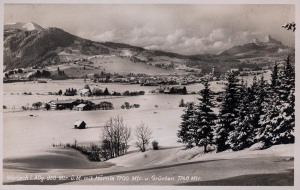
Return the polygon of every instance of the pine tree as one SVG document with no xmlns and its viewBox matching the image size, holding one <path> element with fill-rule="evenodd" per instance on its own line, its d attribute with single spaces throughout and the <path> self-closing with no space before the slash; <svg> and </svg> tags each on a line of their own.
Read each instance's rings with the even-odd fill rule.
<svg viewBox="0 0 300 190">
<path fill-rule="evenodd" d="M 252 89 L 254 97 L 254 99 L 251 105 L 252 109 L 251 114 L 253 114 L 252 117 L 252 123 L 255 129 L 260 127 L 259 123 L 259 119 L 260 117 L 263 113 L 263 104 L 266 100 L 267 102 L 268 95 L 270 95 L 270 89 L 268 84 L 263 75 L 262 75 L 260 79 L 257 84 L 253 84 Z"/>
<path fill-rule="evenodd" d="M 237 86 L 238 79 L 235 77 L 234 73 L 229 73 L 228 80 L 228 82 L 225 88 L 224 97 L 223 101 L 221 104 L 218 120 L 215 132 L 215 142 L 217 145 L 217 150 L 218 152 L 223 151 L 229 148 L 230 147 L 227 143 L 229 133 L 234 130 L 234 125 L 233 127 L 232 122 L 234 122 L 238 116 L 238 101 L 237 101 L 239 98 L 237 92 L 238 91 Z"/>
<path fill-rule="evenodd" d="M 213 106 L 212 99 L 212 93 L 209 87 L 208 81 L 207 80 L 204 84 L 204 89 L 200 91 L 201 98 L 199 98 L 200 103 L 196 106 L 195 113 L 195 122 L 196 120 L 193 138 L 195 142 L 194 143 L 199 146 L 204 146 L 204 152 L 207 152 L 207 146 L 208 144 L 212 144 L 213 140 L 213 127 L 215 123 L 216 116 L 211 108 Z"/>
<path fill-rule="evenodd" d="M 280 72 L 279 78 L 280 80 L 280 85 L 277 91 L 270 91 L 273 93 L 269 93 L 269 97 L 267 99 L 263 104 L 265 113 L 261 116 L 260 121 L 261 128 L 258 130 L 258 134 L 257 139 L 264 143 L 265 147 L 271 146 L 275 144 L 290 143 L 294 143 L 294 137 L 295 115 L 295 108 L 294 110 L 295 102 L 294 92 L 295 86 L 295 72 L 293 68 L 290 63 L 291 60 L 289 56 L 286 60 L 286 65 L 284 71 Z"/>
<path fill-rule="evenodd" d="M 181 99 L 179 105 L 179 107 L 185 107 L 186 106 L 184 102 L 184 99 Z"/>
<path fill-rule="evenodd" d="M 180 128 L 177 134 L 178 138 L 180 138 L 182 142 L 182 143 L 186 144 L 187 147 L 191 147 L 192 141 L 192 134 L 190 133 L 190 129 L 192 129 L 194 125 L 194 104 L 189 102 L 190 103 L 186 103 L 186 107 L 184 111 L 184 114 L 181 116 L 182 120 L 181 125 L 179 126 Z"/>
<path fill-rule="evenodd" d="M 109 95 L 109 90 L 108 92 L 107 86 L 104 91 L 104 95 Z"/>
<path fill-rule="evenodd" d="M 294 69 L 291 64 L 291 59 L 289 55 L 285 61 L 287 61 L 286 62 L 284 70 L 281 74 L 280 79 L 281 77 L 281 79 L 280 92 L 279 90 L 281 100 L 286 101 L 290 93 L 295 87 L 295 73 Z"/>
<path fill-rule="evenodd" d="M 273 93 L 270 97 L 268 101 L 264 101 L 263 104 L 264 110 L 264 114 L 261 115 L 259 123 L 261 127 L 257 129 L 257 134 L 256 139 L 259 141 L 263 143 L 265 148 L 272 146 L 274 143 L 274 136 L 275 138 L 274 130 L 279 124 L 282 121 L 279 114 L 281 103 L 279 97 L 277 93 Z"/>
<path fill-rule="evenodd" d="M 241 99 L 239 107 L 239 113 L 238 117 L 236 121 L 231 124 L 233 124 L 235 129 L 229 133 L 228 143 L 229 144 L 231 149 L 236 151 L 239 150 L 250 147 L 253 143 L 254 141 L 253 127 L 251 123 L 250 105 L 251 103 L 251 88 L 247 88 L 246 85 L 241 84 L 241 88 L 240 93 L 242 101 Z"/>
<path fill-rule="evenodd" d="M 295 89 L 295 72 L 294 68 L 291 64 L 291 59 L 289 55 L 286 60 L 286 64 L 283 72 L 281 78 L 281 82 L 280 89 L 279 93 L 280 99 L 279 115 L 277 119 L 279 124 L 274 129 L 274 137 L 275 135 L 273 142 L 275 144 L 286 143 L 294 143 L 294 138 L 295 114 L 295 97 L 294 93 Z"/>
<path fill-rule="evenodd" d="M 279 73 L 277 64 L 275 61 L 275 64 L 273 68 L 273 70 L 271 76 L 271 86 L 274 91 L 277 92 L 279 85 L 280 87 Z"/>
</svg>

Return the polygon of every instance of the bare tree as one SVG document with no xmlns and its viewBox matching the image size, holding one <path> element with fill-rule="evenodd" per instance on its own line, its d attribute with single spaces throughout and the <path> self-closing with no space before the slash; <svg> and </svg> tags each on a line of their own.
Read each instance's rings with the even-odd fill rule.
<svg viewBox="0 0 300 190">
<path fill-rule="evenodd" d="M 106 149 L 102 151 L 105 151 L 107 155 L 108 154 L 110 158 L 118 157 L 119 156 L 126 153 L 128 148 L 128 142 L 131 136 L 131 130 L 129 127 L 125 126 L 123 122 L 123 118 L 119 116 L 115 116 L 117 117 L 112 117 L 106 122 L 104 127 L 102 129 L 101 141 L 103 147 Z"/>
<path fill-rule="evenodd" d="M 151 138 L 152 132 L 152 131 L 147 125 L 146 127 L 144 123 L 139 124 L 135 130 L 135 135 L 137 140 L 136 143 L 135 143 L 138 148 L 143 152 L 146 150 L 146 146 L 149 144 L 150 140 L 152 137 Z"/>
</svg>

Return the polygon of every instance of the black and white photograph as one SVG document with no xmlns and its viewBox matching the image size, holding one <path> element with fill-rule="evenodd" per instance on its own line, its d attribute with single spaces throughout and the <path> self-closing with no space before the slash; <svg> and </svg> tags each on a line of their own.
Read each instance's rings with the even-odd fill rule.
<svg viewBox="0 0 300 190">
<path fill-rule="evenodd" d="M 296 1 L 259 3 L 203 3 L 199 1 L 192 3 L 177 2 L 153 3 L 149 1 L 124 3 L 66 2 L 61 3 L 20 1 L 14 2 L 4 1 L 1 27 L 2 91 L 3 106 L 2 113 L 2 188 L 7 189 L 45 185 L 49 186 L 90 185 L 98 189 L 102 186 L 132 187 L 141 186 L 159 187 L 178 186 L 185 188 L 200 186 L 261 186 L 265 187 L 284 186 L 294 189 L 296 182 L 295 167 L 295 115 L 296 103 L 295 88 L 296 44 L 297 23 L 296 16 Z"/>
</svg>

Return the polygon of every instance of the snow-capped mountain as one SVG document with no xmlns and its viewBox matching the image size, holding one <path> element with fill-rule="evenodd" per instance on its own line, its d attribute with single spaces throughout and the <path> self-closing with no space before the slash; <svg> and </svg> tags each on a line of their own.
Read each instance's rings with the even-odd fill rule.
<svg viewBox="0 0 300 190">
<path fill-rule="evenodd" d="M 37 24 L 33 22 L 24 23 L 20 22 L 15 22 L 17 23 L 8 23 L 4 25 L 4 30 L 17 29 L 27 31 L 38 30 L 43 28 Z"/>
<path fill-rule="evenodd" d="M 284 45 L 279 41 L 273 38 L 269 35 L 268 35 L 263 38 L 264 39 L 258 40 L 260 39 L 254 39 L 250 42 L 243 45 L 237 46 L 233 46 L 233 47 L 219 53 L 216 55 L 223 56 L 244 57 L 253 57 L 269 55 L 270 56 L 274 54 L 287 53 L 293 53 L 295 49 L 286 46 Z"/>
</svg>

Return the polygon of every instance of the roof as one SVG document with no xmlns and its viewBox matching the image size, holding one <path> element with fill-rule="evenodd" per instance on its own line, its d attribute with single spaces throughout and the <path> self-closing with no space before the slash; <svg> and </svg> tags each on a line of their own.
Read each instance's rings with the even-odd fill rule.
<svg viewBox="0 0 300 190">
<path fill-rule="evenodd" d="M 81 89 L 79 92 L 82 94 L 89 93 L 91 91 L 88 89 Z"/>
<path fill-rule="evenodd" d="M 164 91 L 166 94 L 166 92 L 170 92 L 172 90 L 170 88 L 166 88 Z"/>
<path fill-rule="evenodd" d="M 53 100 L 49 101 L 52 102 L 56 104 L 70 104 L 74 102 L 74 100 Z"/>
<path fill-rule="evenodd" d="M 86 104 L 79 104 L 79 105 L 75 107 L 77 108 L 82 108 L 86 106 Z"/>
<path fill-rule="evenodd" d="M 185 86 L 174 86 L 171 88 L 178 90 L 183 90 Z"/>
<path fill-rule="evenodd" d="M 78 120 L 73 124 L 79 126 L 83 123 L 83 124 L 87 124 L 82 120 Z"/>
</svg>

